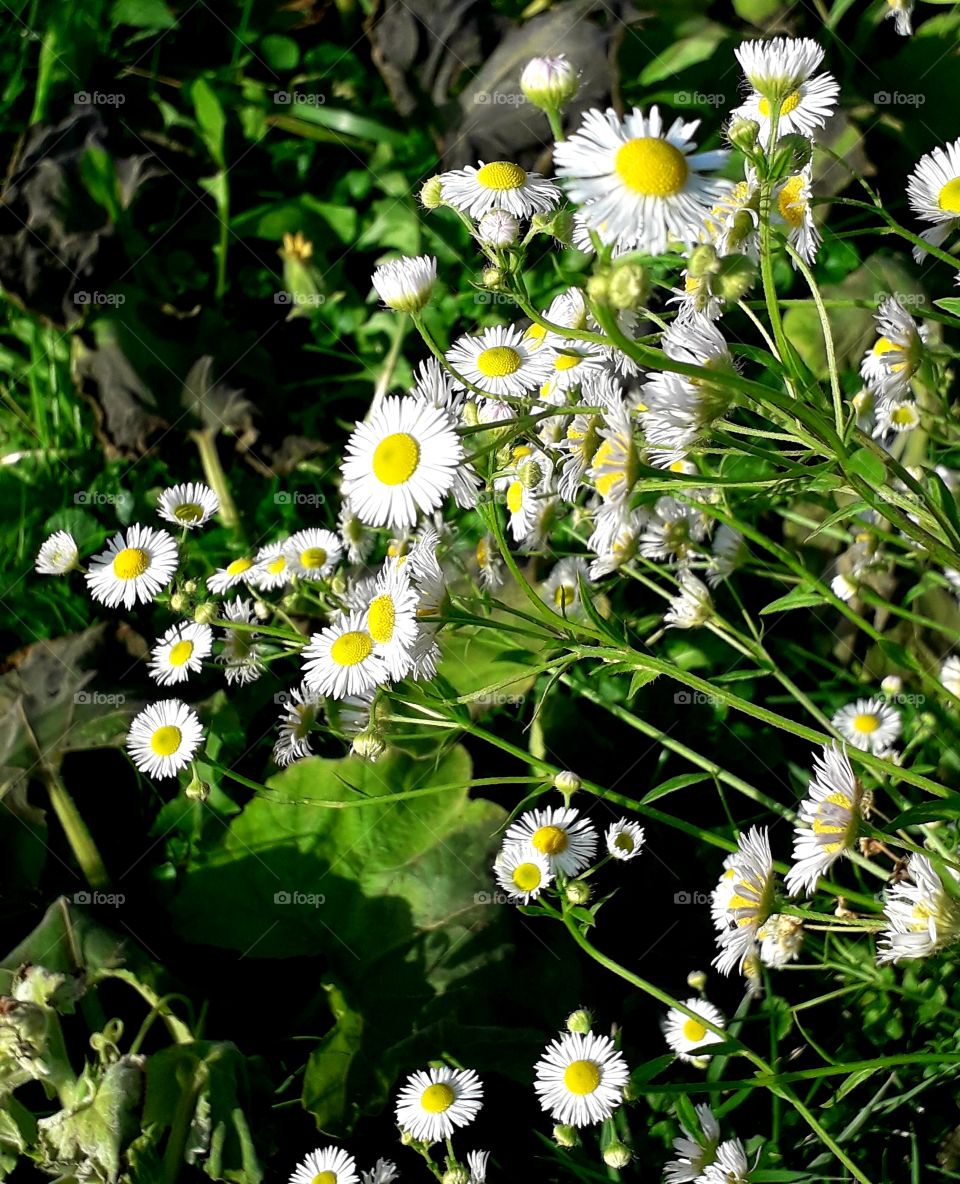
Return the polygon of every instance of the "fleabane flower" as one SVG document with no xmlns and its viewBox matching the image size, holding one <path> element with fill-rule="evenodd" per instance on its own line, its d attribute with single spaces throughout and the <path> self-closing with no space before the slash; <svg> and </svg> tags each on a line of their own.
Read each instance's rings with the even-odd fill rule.
<svg viewBox="0 0 960 1184">
<path fill-rule="evenodd" d="M 760 943 L 759 956 L 762 964 L 772 968 L 781 968 L 798 957 L 804 940 L 803 923 L 801 918 L 785 914 L 773 914 L 758 928 L 757 936 Z"/>
<path fill-rule="evenodd" d="M 896 708 L 879 698 L 861 699 L 838 710 L 831 719 L 831 724 L 848 743 L 861 750 L 879 754 L 885 753 L 901 734 L 902 720 Z"/>
<path fill-rule="evenodd" d="M 960 939 L 960 902 L 948 891 L 926 854 L 912 853 L 907 868 L 908 879 L 902 880 L 887 891 L 884 906 L 884 914 L 888 926 L 881 936 L 877 956 L 879 964 L 929 956 Z M 947 870 L 956 879 L 960 879 L 952 869 Z"/>
<path fill-rule="evenodd" d="M 507 842 L 499 853 L 494 863 L 494 873 L 498 883 L 512 901 L 525 904 L 537 899 L 541 891 L 552 883 L 554 876 L 547 856 L 528 842 Z"/>
<path fill-rule="evenodd" d="M 161 701 L 150 705 L 133 719 L 127 737 L 127 747 L 136 766 L 140 771 L 159 779 L 172 777 L 189 764 L 203 740 L 203 731 L 195 710 L 176 699 Z"/>
<path fill-rule="evenodd" d="M 399 1178 L 399 1172 L 395 1164 L 388 1160 L 381 1157 L 370 1171 L 361 1172 L 361 1184 L 391 1184 Z"/>
<path fill-rule="evenodd" d="M 343 1149 L 330 1146 L 310 1152 L 296 1168 L 289 1180 L 289 1184 L 359 1184 L 359 1179 L 354 1158 Z"/>
<path fill-rule="evenodd" d="M 677 1158 L 666 1165 L 664 1171 L 665 1184 L 688 1184 L 699 1179 L 707 1166 L 715 1160 L 717 1148 L 720 1140 L 720 1130 L 719 1123 L 708 1105 L 702 1104 L 695 1107 L 700 1132 L 691 1132 L 681 1124 L 682 1135 L 673 1140 L 673 1149 Z"/>
<path fill-rule="evenodd" d="M 706 1167 L 698 1184 L 749 1184 L 749 1166 L 744 1147 L 738 1139 L 723 1141 L 717 1148 L 714 1161 Z"/>
<path fill-rule="evenodd" d="M 883 436 L 890 432 L 898 434 L 915 430 L 920 424 L 921 420 L 919 408 L 916 401 L 891 399 L 880 402 L 876 412 L 876 422 L 873 433 L 874 438 Z"/>
<path fill-rule="evenodd" d="M 220 510 L 219 498 L 206 484 L 189 482 L 185 484 L 179 484 L 166 489 L 158 496 L 157 509 L 161 518 L 175 525 L 189 530 L 203 525 Z"/>
<path fill-rule="evenodd" d="M 223 648 L 216 660 L 224 667 L 227 684 L 243 686 L 257 680 L 265 670 L 257 634 L 253 630 L 225 627 Z M 232 601 L 227 601 L 223 603 L 222 620 L 243 625 L 253 625 L 257 621 L 253 601 L 238 596 Z"/>
<path fill-rule="evenodd" d="M 429 513 L 438 508 L 454 484 L 464 453 L 453 416 L 416 398 L 387 396 L 367 421 L 359 423 L 347 443 L 342 469 L 342 491 L 360 519 L 370 525 L 403 529 L 414 525 L 419 515 Z"/>
<path fill-rule="evenodd" d="M 640 854 L 644 841 L 644 830 L 639 824 L 622 819 L 611 825 L 606 832 L 605 839 L 608 854 L 615 860 L 623 862 L 631 860 Z"/>
<path fill-rule="evenodd" d="M 960 137 L 944 147 L 937 147 L 922 157 L 908 178 L 907 193 L 910 207 L 920 220 L 934 224 L 930 229 L 922 231 L 920 237 L 932 246 L 940 247 L 951 234 L 960 227 Z M 922 247 L 915 247 L 912 254 L 918 263 L 926 253 Z"/>
<path fill-rule="evenodd" d="M 663 1022 L 664 1037 L 668 1045 L 677 1055 L 679 1059 L 700 1068 L 706 1067 L 709 1057 L 709 1045 L 722 1043 L 722 1039 L 708 1029 L 700 1020 L 705 1019 L 716 1027 L 725 1028 L 725 1020 L 720 1010 L 705 1000 L 692 998 L 685 1001 L 685 1006 L 701 1018 L 694 1018 L 675 1008 L 670 1009 Z"/>
<path fill-rule="evenodd" d="M 304 684 L 299 688 L 293 688 L 285 693 L 282 712 L 278 725 L 278 737 L 274 744 L 272 755 L 274 762 L 278 767 L 283 768 L 296 761 L 312 755 L 310 735 L 318 717 L 319 697 Z"/>
<path fill-rule="evenodd" d="M 541 598 L 559 614 L 566 617 L 582 615 L 583 609 L 581 594 L 581 584 L 585 585 L 592 581 L 587 561 L 582 556 L 567 556 L 556 563 L 541 588 Z"/>
<path fill-rule="evenodd" d="M 565 180 L 568 196 L 579 205 L 583 220 L 592 229 L 617 238 L 648 254 L 660 254 L 670 242 L 691 243 L 697 240 L 705 217 L 728 189 L 729 182 L 705 176 L 703 172 L 721 168 L 730 154 L 724 149 L 697 153 L 692 138 L 700 122 L 677 119 L 666 129 L 656 106 L 646 115 L 637 107 L 622 122 L 613 110 L 588 110 L 578 131 L 554 147 L 556 174 Z"/>
<path fill-rule="evenodd" d="M 568 876 L 575 876 L 592 861 L 596 853 L 598 840 L 596 830 L 588 819 L 581 818 L 576 808 L 565 806 L 531 810 L 524 813 L 507 829 L 504 846 L 514 843 L 529 843 L 548 859 L 551 871 Z"/>
<path fill-rule="evenodd" d="M 575 67 L 563 53 L 553 56 L 536 57 L 527 62 L 520 75 L 520 86 L 523 93 L 530 102 L 545 110 L 557 110 L 576 94 L 579 86 L 578 72 Z"/>
<path fill-rule="evenodd" d="M 811 138 L 833 113 L 839 93 L 839 84 L 830 73 L 825 72 L 813 77 L 812 73 L 822 61 L 824 51 L 809 39 L 777 38 L 768 41 L 755 41 L 742 44 L 735 52 L 753 89 L 743 104 L 732 111 L 732 116 L 754 121 L 759 125 L 761 143 L 766 144 L 774 105 L 780 103 L 777 130 L 778 137 L 794 132 Z"/>
<path fill-rule="evenodd" d="M 939 676 L 940 681 L 946 690 L 960 699 L 960 658 L 956 655 L 949 655 L 941 665 Z"/>
<path fill-rule="evenodd" d="M 778 225 L 785 230 L 788 242 L 806 263 L 811 264 L 816 257 L 821 241 L 821 236 L 813 218 L 811 200 L 812 167 L 808 165 L 805 169 L 787 178 L 776 191 L 773 224 Z M 796 261 L 791 259 L 792 266 L 796 266 Z"/>
<path fill-rule="evenodd" d="M 374 643 L 376 651 L 388 667 L 393 681 L 404 677 L 411 667 L 418 633 L 417 613 L 420 597 L 418 591 L 412 586 L 408 563 L 399 567 L 395 561 L 387 559 L 377 577 L 365 610 L 366 628 Z"/>
<path fill-rule="evenodd" d="M 176 570 L 178 562 L 178 548 L 173 538 L 166 532 L 135 524 L 123 532 L 118 532 L 109 543 L 106 550 L 92 559 L 85 577 L 91 597 L 109 607 L 115 607 L 121 604 L 129 611 L 136 602 L 149 603 L 168 585 Z"/>
<path fill-rule="evenodd" d="M 437 276 L 437 259 L 432 256 L 405 257 L 382 265 L 373 272 L 372 285 L 380 298 L 386 306 L 397 311 L 412 314 L 419 313 L 428 303 Z"/>
<path fill-rule="evenodd" d="M 464 379 L 494 398 L 523 396 L 527 392 L 539 388 L 550 377 L 553 367 L 553 357 L 546 351 L 538 351 L 535 343 L 526 338 L 523 331 L 516 326 L 497 325 L 486 328 L 477 336 L 465 336 L 456 341 L 446 354 L 448 362 Z"/>
<path fill-rule="evenodd" d="M 290 581 L 292 573 L 286 552 L 286 540 L 266 545 L 257 551 L 256 563 L 249 580 L 253 586 L 263 591 L 275 591 L 287 585 Z"/>
<path fill-rule="evenodd" d="M 843 748 L 835 743 L 825 747 L 814 759 L 814 775 L 809 785 L 808 796 L 801 802 L 794 835 L 793 864 L 785 879 L 785 885 L 790 896 L 814 892 L 819 880 L 842 854 L 849 851 L 855 841 L 861 818 L 862 787 Z"/>
<path fill-rule="evenodd" d="M 314 635 L 302 651 L 304 662 L 304 683 L 314 692 L 337 699 L 366 694 L 389 679 L 389 668 L 380 654 L 376 651 L 375 642 L 366 627 L 366 614 L 358 611 L 342 614 L 330 625 Z"/>
<path fill-rule="evenodd" d="M 555 1121 L 565 1125 L 580 1127 L 599 1123 L 611 1117 L 623 1101 L 623 1090 L 629 1079 L 629 1069 L 610 1037 L 567 1032 L 549 1044 L 534 1068 L 536 1076 L 534 1087 L 543 1110 L 549 1112 Z"/>
<path fill-rule="evenodd" d="M 528 218 L 535 213 L 545 213 L 560 204 L 561 193 L 556 185 L 534 172 L 529 172 L 514 162 L 506 161 L 494 161 L 443 173 L 440 177 L 442 197 L 445 202 L 474 218 L 479 218 L 491 209 L 505 210 L 518 218 Z"/>
<path fill-rule="evenodd" d="M 897 297 L 888 295 L 881 303 L 876 314 L 878 339 L 864 357 L 860 371 L 864 381 L 881 397 L 881 401 L 905 401 L 910 393 L 910 381 L 919 369 L 925 354 L 925 345 L 929 334 L 926 326 L 918 325 Z"/>
<path fill-rule="evenodd" d="M 912 15 L 914 7 L 914 0 L 886 0 L 887 10 L 884 14 L 884 19 L 894 18 L 896 33 L 901 36 L 912 36 Z"/>
<path fill-rule="evenodd" d="M 483 1087 L 480 1079 L 473 1070 L 456 1070 L 446 1066 L 412 1073 L 399 1093 L 396 1105 L 396 1119 L 401 1128 L 415 1139 L 427 1143 L 435 1143 L 449 1138 L 456 1128 L 466 1126 L 473 1122 L 482 1106 Z"/>
<path fill-rule="evenodd" d="M 254 586 L 253 582 L 256 568 L 256 560 L 249 556 L 242 556 L 230 562 L 227 566 L 217 569 L 207 580 L 207 588 L 216 595 L 221 595 L 242 583 L 250 586 Z"/>
<path fill-rule="evenodd" d="M 467 1153 L 467 1165 L 470 1176 L 469 1184 L 485 1184 L 490 1151 L 472 1151 Z"/>
<path fill-rule="evenodd" d="M 213 633 L 208 625 L 194 622 L 181 622 L 170 627 L 159 640 L 153 648 L 149 670 L 150 676 L 163 686 L 186 681 L 190 674 L 201 670 L 203 660 L 212 653 Z"/>
<path fill-rule="evenodd" d="M 60 576 L 67 574 L 78 566 L 79 554 L 77 543 L 68 531 L 56 531 L 49 536 L 40 547 L 35 563 L 35 570 L 38 574 Z"/>
<path fill-rule="evenodd" d="M 709 589 L 701 580 L 685 568 L 678 575 L 680 591 L 670 599 L 670 606 L 663 619 L 666 627 L 689 629 L 701 626 L 708 621 L 715 611 Z"/>
<path fill-rule="evenodd" d="M 713 963 L 721 973 L 730 974 L 734 968 L 741 969 L 755 946 L 757 931 L 770 914 L 774 896 L 775 878 L 767 828 L 754 827 L 739 837 L 737 850 L 729 857 L 724 874 L 714 894 L 713 915 L 719 930 L 717 942 L 720 951 Z"/>
<path fill-rule="evenodd" d="M 310 582 L 324 579 L 332 572 L 342 556 L 342 547 L 339 537 L 329 530 L 318 528 L 308 528 L 295 533 L 283 545 L 283 551 L 290 574 L 301 580 Z"/>
</svg>

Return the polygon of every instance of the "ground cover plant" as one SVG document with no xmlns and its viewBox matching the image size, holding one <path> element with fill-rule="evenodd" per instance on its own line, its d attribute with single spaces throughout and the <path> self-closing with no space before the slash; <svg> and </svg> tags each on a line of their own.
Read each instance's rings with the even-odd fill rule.
<svg viewBox="0 0 960 1184">
<path fill-rule="evenodd" d="M 672 1184 L 958 1179 L 960 698 L 960 448 L 953 391 L 960 327 L 960 149 L 954 97 L 960 11 L 934 3 L 593 4 L 173 4 L 150 0 L 56 6 L 36 0 L 6 6 L 0 126 L 7 163 L 0 212 L 3 594 L 0 1036 L 0 1178 L 74 1181 L 289 1180 L 302 1184 L 662 1178 Z"/>
</svg>

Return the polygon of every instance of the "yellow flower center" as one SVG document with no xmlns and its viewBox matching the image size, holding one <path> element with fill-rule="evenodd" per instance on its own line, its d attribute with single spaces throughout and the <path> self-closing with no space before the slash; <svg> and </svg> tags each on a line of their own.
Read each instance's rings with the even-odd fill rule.
<svg viewBox="0 0 960 1184">
<path fill-rule="evenodd" d="M 873 347 L 873 353 L 878 356 L 893 351 L 904 351 L 904 346 L 884 336 L 880 336 Z"/>
<path fill-rule="evenodd" d="M 938 196 L 938 204 L 940 208 L 951 213 L 960 214 L 960 177 L 956 177 L 945 184 L 941 189 Z"/>
<path fill-rule="evenodd" d="M 800 173 L 787 180 L 781 188 L 777 201 L 780 214 L 791 227 L 798 228 L 803 224 L 807 206 L 806 200 L 801 194 L 804 184 L 804 178 Z"/>
<path fill-rule="evenodd" d="M 523 486 L 521 481 L 513 481 L 508 488 L 506 498 L 508 508 L 512 514 L 518 513 L 522 506 L 523 502 Z"/>
<path fill-rule="evenodd" d="M 483 166 L 476 172 L 476 180 L 483 188 L 500 191 L 511 190 L 522 187 L 527 179 L 526 171 L 515 163 L 504 161 L 494 161 Z"/>
<path fill-rule="evenodd" d="M 178 667 L 183 665 L 191 658 L 194 648 L 194 643 L 188 639 L 182 639 L 173 646 L 169 654 L 169 664 L 174 667 Z"/>
<path fill-rule="evenodd" d="M 564 1085 L 570 1093 L 579 1096 L 583 1096 L 593 1093 L 601 1082 L 601 1072 L 597 1064 L 588 1060 L 577 1060 L 568 1065 L 564 1073 Z"/>
<path fill-rule="evenodd" d="M 546 327 L 537 323 L 532 323 L 526 330 L 524 334 L 524 339 L 534 343 L 535 348 L 543 342 L 546 336 L 547 331 Z"/>
<path fill-rule="evenodd" d="M 567 371 L 573 369 L 579 365 L 583 359 L 579 355 L 560 353 L 555 360 L 554 366 L 557 371 Z"/>
<path fill-rule="evenodd" d="M 696 1020 L 689 1018 L 684 1022 L 682 1030 L 684 1038 L 692 1044 L 697 1044 L 701 1043 L 706 1035 L 706 1029 L 703 1024 Z"/>
<path fill-rule="evenodd" d="M 300 554 L 299 560 L 302 567 L 306 570 L 317 570 L 323 567 L 327 560 L 327 551 L 320 547 L 313 547 L 303 550 Z"/>
<path fill-rule="evenodd" d="M 286 568 L 286 558 L 281 554 L 276 557 L 267 565 L 267 569 L 270 574 L 279 574 Z"/>
<path fill-rule="evenodd" d="M 532 837 L 531 841 L 533 846 L 542 853 L 548 855 L 554 855 L 562 853 L 568 847 L 568 835 L 563 829 L 552 825 L 548 825 L 539 828 Z"/>
<path fill-rule="evenodd" d="M 250 569 L 254 565 L 252 560 L 246 557 L 237 559 L 230 563 L 226 569 L 226 574 L 232 577 L 240 575 Z"/>
<path fill-rule="evenodd" d="M 485 349 L 477 357 L 476 365 L 481 374 L 490 378 L 500 378 L 508 376 L 514 373 L 520 368 L 522 361 L 520 354 L 513 348 L 505 346 L 497 346 Z"/>
<path fill-rule="evenodd" d="M 880 722 L 878 718 L 875 714 L 867 713 L 860 713 L 855 716 L 852 721 L 852 726 L 855 731 L 862 734 L 870 734 L 877 730 Z"/>
<path fill-rule="evenodd" d="M 311 1184 L 337 1184 L 337 1177 L 335 1172 L 329 1170 L 325 1170 L 315 1175 L 312 1180 Z"/>
<path fill-rule="evenodd" d="M 617 484 L 625 480 L 625 474 L 622 467 L 615 467 L 594 477 L 594 483 L 597 490 L 604 499 L 608 499 L 612 494 Z M 613 461 L 615 456 L 616 446 L 609 438 L 604 438 L 593 457 L 593 466 L 595 472 Z"/>
<path fill-rule="evenodd" d="M 475 554 L 478 565 L 482 568 L 486 567 L 490 559 L 489 550 L 489 546 L 486 538 L 481 538 L 477 544 Z"/>
<path fill-rule="evenodd" d="M 443 1113 L 452 1105 L 456 1098 L 455 1091 L 446 1083 L 435 1083 L 426 1088 L 421 1096 L 421 1104 L 424 1110 L 432 1114 Z"/>
<path fill-rule="evenodd" d="M 802 98 L 800 91 L 794 91 L 785 98 L 781 105 L 780 114 L 782 116 L 790 114 L 799 104 Z M 771 113 L 771 106 L 767 97 L 761 97 L 758 105 L 759 113 L 765 118 L 769 118 Z"/>
<path fill-rule="evenodd" d="M 386 593 L 375 598 L 371 603 L 368 610 L 368 627 L 370 634 L 375 641 L 382 644 L 390 641 L 393 635 L 396 617 L 395 607 L 391 596 Z"/>
<path fill-rule="evenodd" d="M 575 602 L 576 591 L 573 586 L 560 584 L 556 589 L 554 593 L 554 598 L 555 606 L 562 609 L 571 605 Z"/>
<path fill-rule="evenodd" d="M 373 642 L 369 633 L 362 631 L 351 631 L 343 634 L 335 640 L 331 647 L 330 652 L 331 659 L 338 665 L 344 667 L 354 666 L 364 661 L 372 653 Z"/>
<path fill-rule="evenodd" d="M 688 167 L 684 154 L 667 141 L 656 137 L 643 137 L 629 140 L 617 151 L 615 159 L 615 170 L 620 179 L 628 189 L 642 196 L 665 197 L 678 193 L 684 188 L 688 174 Z"/>
<path fill-rule="evenodd" d="M 374 452 L 372 464 L 374 474 L 379 481 L 388 486 L 396 486 L 408 481 L 418 467 L 420 458 L 420 448 L 418 442 L 409 433 L 392 433 L 379 442 Z"/>
<path fill-rule="evenodd" d="M 916 416 L 913 407 L 908 403 L 897 408 L 891 416 L 891 422 L 896 425 L 901 426 L 906 426 L 916 422 Z"/>
<path fill-rule="evenodd" d="M 634 839 L 626 832 L 621 832 L 615 837 L 613 845 L 619 850 L 627 852 L 632 852 L 635 847 Z"/>
<path fill-rule="evenodd" d="M 199 521 L 203 516 L 203 507 L 196 503 L 185 503 L 178 506 L 174 509 L 174 517 L 179 521 L 185 523 L 194 523 Z"/>
<path fill-rule="evenodd" d="M 532 892 L 540 886 L 542 877 L 540 868 L 535 863 L 522 863 L 515 868 L 512 874 L 512 880 L 517 889 L 523 892 Z"/>
<path fill-rule="evenodd" d="M 113 570 L 116 577 L 123 580 L 133 579 L 142 575 L 148 570 L 150 563 L 150 558 L 147 552 L 138 548 L 125 548 L 117 553 L 113 561 Z"/>
<path fill-rule="evenodd" d="M 165 725 L 157 729 L 151 736 L 151 748 L 156 755 L 162 757 L 170 756 L 178 750 L 181 744 L 182 736 L 180 729 L 172 725 Z"/>
</svg>

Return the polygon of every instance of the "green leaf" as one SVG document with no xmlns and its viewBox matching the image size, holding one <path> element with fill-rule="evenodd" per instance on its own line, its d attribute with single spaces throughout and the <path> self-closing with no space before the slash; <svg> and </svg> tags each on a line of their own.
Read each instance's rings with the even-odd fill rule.
<svg viewBox="0 0 960 1184">
<path fill-rule="evenodd" d="M 111 13 L 111 22 L 114 26 L 127 25 L 149 32 L 156 32 L 175 27 L 177 19 L 163 0 L 116 0 Z"/>
<path fill-rule="evenodd" d="M 321 987 L 327 994 L 327 1001 L 335 1021 L 334 1026 L 312 1051 L 305 1072 L 302 1095 L 303 1107 L 314 1116 L 319 1130 L 328 1133 L 343 1129 L 350 1099 L 348 1080 L 353 1063 L 362 1046 L 364 1026 L 363 1015 L 348 1005 L 341 989 L 332 983 L 322 983 Z"/>
<path fill-rule="evenodd" d="M 691 773 L 676 776 L 664 782 L 647 792 L 640 801 L 640 805 L 647 805 L 676 791 L 709 779 L 709 773 Z"/>
<path fill-rule="evenodd" d="M 296 41 L 289 36 L 270 34 L 262 38 L 259 47 L 262 56 L 271 69 L 279 73 L 289 73 L 297 68 L 300 58 L 300 52 Z"/>
<path fill-rule="evenodd" d="M 847 470 L 860 477 L 876 490 L 883 486 L 886 476 L 886 470 L 882 460 L 866 448 L 861 448 L 852 454 L 847 461 Z"/>
<path fill-rule="evenodd" d="M 722 25 L 705 20 L 696 22 L 696 31 L 675 41 L 642 70 L 638 80 L 641 86 L 648 87 L 657 82 L 675 75 L 689 67 L 708 60 L 713 56 L 718 46 L 727 37 L 727 31 Z"/>
<path fill-rule="evenodd" d="M 801 585 L 782 597 L 764 606 L 760 611 L 761 615 L 819 606 L 824 603 L 824 596 L 815 590 Z"/>
<path fill-rule="evenodd" d="M 947 297 L 945 298 L 935 299 L 933 303 L 947 312 L 960 318 L 960 298 L 954 297 Z"/>
<path fill-rule="evenodd" d="M 194 109 L 200 134 L 212 158 L 220 169 L 225 168 L 224 139 L 226 121 L 223 108 L 217 95 L 204 79 L 198 78 L 188 90 Z"/>
</svg>

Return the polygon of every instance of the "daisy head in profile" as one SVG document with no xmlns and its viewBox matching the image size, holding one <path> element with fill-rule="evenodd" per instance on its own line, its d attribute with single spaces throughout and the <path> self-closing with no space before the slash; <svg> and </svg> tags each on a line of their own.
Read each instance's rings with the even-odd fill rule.
<svg viewBox="0 0 960 1184">
<path fill-rule="evenodd" d="M 50 535 L 40 547 L 35 563 L 35 570 L 38 574 L 60 576 L 67 574 L 79 565 L 79 552 L 77 544 L 72 535 L 65 531 L 57 531 Z"/>
<path fill-rule="evenodd" d="M 562 195 L 556 185 L 534 172 L 529 172 L 514 162 L 506 161 L 494 161 L 440 174 L 440 184 L 443 201 L 477 220 L 491 210 L 504 210 L 518 218 L 528 218 L 535 213 L 544 213 L 558 206 Z"/>
<path fill-rule="evenodd" d="M 910 206 L 919 219 L 932 225 L 919 236 L 931 246 L 940 247 L 953 232 L 960 228 L 960 137 L 943 147 L 937 147 L 922 157 L 908 178 L 907 193 Z M 914 258 L 919 262 L 925 254 L 923 247 L 914 247 Z"/>
<path fill-rule="evenodd" d="M 190 530 L 203 525 L 220 510 L 219 497 L 205 484 L 192 482 L 178 485 L 165 489 L 159 496 L 157 506 L 160 517 L 169 522 L 184 529 Z"/>
</svg>

